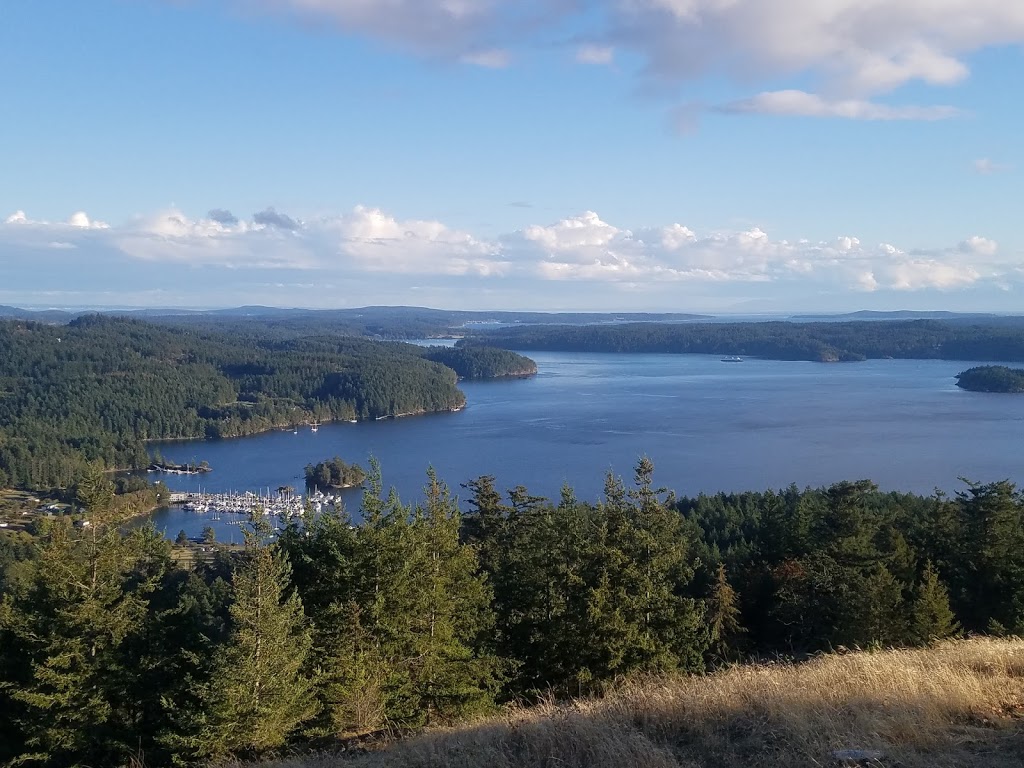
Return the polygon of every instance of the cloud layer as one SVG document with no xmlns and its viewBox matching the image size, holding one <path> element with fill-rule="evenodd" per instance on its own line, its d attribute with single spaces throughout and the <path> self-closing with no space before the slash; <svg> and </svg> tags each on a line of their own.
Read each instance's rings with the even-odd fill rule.
<svg viewBox="0 0 1024 768">
<path fill-rule="evenodd" d="M 489 67 L 504 67 L 511 63 L 510 49 L 534 50 L 557 40 L 571 40 L 573 57 L 584 64 L 610 64 L 622 52 L 637 59 L 644 79 L 672 87 L 709 76 L 728 78 L 739 85 L 772 84 L 773 89 L 740 101 L 727 111 L 873 119 L 939 119 L 957 115 L 951 107 L 886 105 L 873 100 L 913 83 L 944 87 L 957 85 L 971 76 L 967 57 L 983 48 L 1024 43 L 1024 3 L 1001 0 L 889 0 L 883 3 L 860 0 L 597 0 L 587 3 L 561 0 L 262 0 L 252 5 L 266 12 L 282 12 L 333 25 L 343 33 L 365 36 L 418 53 Z M 793 87 L 799 82 L 811 82 L 811 90 L 803 94 Z"/>
<path fill-rule="evenodd" d="M 886 243 L 871 245 L 846 235 L 826 242 L 778 239 L 757 228 L 728 232 L 699 233 L 680 223 L 634 230 L 606 222 L 593 210 L 552 222 L 535 224 L 490 240 L 433 220 L 401 219 L 378 208 L 361 206 L 340 215 L 305 219 L 268 208 L 243 219 L 222 207 L 195 219 L 174 208 L 116 225 L 101 224 L 78 212 L 63 222 L 37 221 L 19 210 L 0 223 L 0 279 L 10 296 L 39 284 L 41 275 L 56 275 L 55 288 L 76 283 L 75 272 L 133 295 L 156 289 L 164 281 L 190 284 L 205 295 L 202 305 L 234 303 L 229 299 L 210 300 L 220 286 L 203 282 L 207 276 L 230 274 L 265 285 L 353 284 L 395 287 L 390 303 L 414 303 L 422 286 L 451 292 L 472 291 L 480 306 L 526 307 L 547 301 L 561 307 L 570 293 L 582 305 L 588 296 L 635 307 L 672 289 L 678 297 L 717 298 L 724 304 L 768 287 L 780 301 L 813 294 L 851 298 L 869 293 L 950 292 L 976 287 L 1019 291 L 1024 275 L 1019 255 L 1004 254 L 993 240 L 977 235 L 941 249 L 909 249 Z M 290 304 L 352 304 L 307 296 Z"/>
</svg>

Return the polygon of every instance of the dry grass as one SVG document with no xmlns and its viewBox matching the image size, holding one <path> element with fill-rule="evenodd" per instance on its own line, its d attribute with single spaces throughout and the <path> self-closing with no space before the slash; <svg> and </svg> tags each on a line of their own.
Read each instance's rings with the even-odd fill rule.
<svg viewBox="0 0 1024 768">
<path fill-rule="evenodd" d="M 833 751 L 851 748 L 881 751 L 885 758 L 868 764 L 912 768 L 1024 767 L 1024 640 L 973 639 L 943 644 L 930 650 L 863 652 L 829 655 L 798 665 L 774 664 L 736 667 L 704 678 L 661 678 L 632 681 L 602 699 L 560 706 L 551 704 L 507 711 L 503 716 L 403 740 L 375 752 L 349 758 L 326 756 L 283 761 L 272 768 L 436 768 L 538 766 L 549 768 L 694 768 L 698 766 L 761 768 L 839 765 Z"/>
</svg>

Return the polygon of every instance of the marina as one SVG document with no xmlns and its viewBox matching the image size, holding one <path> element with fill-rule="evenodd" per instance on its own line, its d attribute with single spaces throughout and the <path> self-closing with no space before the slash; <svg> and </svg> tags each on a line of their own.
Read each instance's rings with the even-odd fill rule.
<svg viewBox="0 0 1024 768">
<path fill-rule="evenodd" d="M 263 516 L 287 519 L 304 517 L 308 514 L 316 515 L 325 512 L 340 511 L 344 506 L 340 495 L 323 492 L 317 489 L 307 495 L 293 493 L 293 489 L 283 487 L 274 492 L 267 488 L 266 493 L 249 491 L 241 493 L 207 493 L 201 492 L 171 493 L 170 505 L 178 506 L 182 511 L 199 515 L 210 515 L 212 520 L 219 520 L 222 515 Z"/>
</svg>

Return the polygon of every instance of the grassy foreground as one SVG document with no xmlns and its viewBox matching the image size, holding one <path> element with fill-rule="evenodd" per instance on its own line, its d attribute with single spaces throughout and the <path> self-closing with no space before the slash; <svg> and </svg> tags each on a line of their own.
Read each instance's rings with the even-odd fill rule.
<svg viewBox="0 0 1024 768">
<path fill-rule="evenodd" d="M 945 643 L 929 650 L 835 653 L 797 665 L 773 664 L 740 666 L 706 677 L 653 678 L 629 682 L 603 698 L 563 705 L 548 704 L 506 711 L 501 715 L 451 729 L 427 732 L 363 755 L 293 758 L 263 768 L 370 768 L 543 766 L 547 768 L 695 768 L 699 766 L 761 768 L 860 764 L 912 768 L 1021 766 L 1024 761 L 1024 640 L 972 639 Z M 843 761 L 836 750 L 864 750 L 861 761 Z"/>
</svg>

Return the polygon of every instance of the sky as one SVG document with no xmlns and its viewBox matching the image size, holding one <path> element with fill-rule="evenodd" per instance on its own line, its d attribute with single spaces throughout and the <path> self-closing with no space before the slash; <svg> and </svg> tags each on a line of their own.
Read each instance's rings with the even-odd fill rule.
<svg viewBox="0 0 1024 768">
<path fill-rule="evenodd" d="M 1024 3 L 1001 0 L 95 0 L 34 0 L 4 4 L 0 34 L 0 304 L 39 307 L 224 307 L 254 304 L 326 308 L 387 304 L 449 308 L 746 313 L 894 309 L 1024 312 L 1024 233 L 1021 229 Z"/>
</svg>

